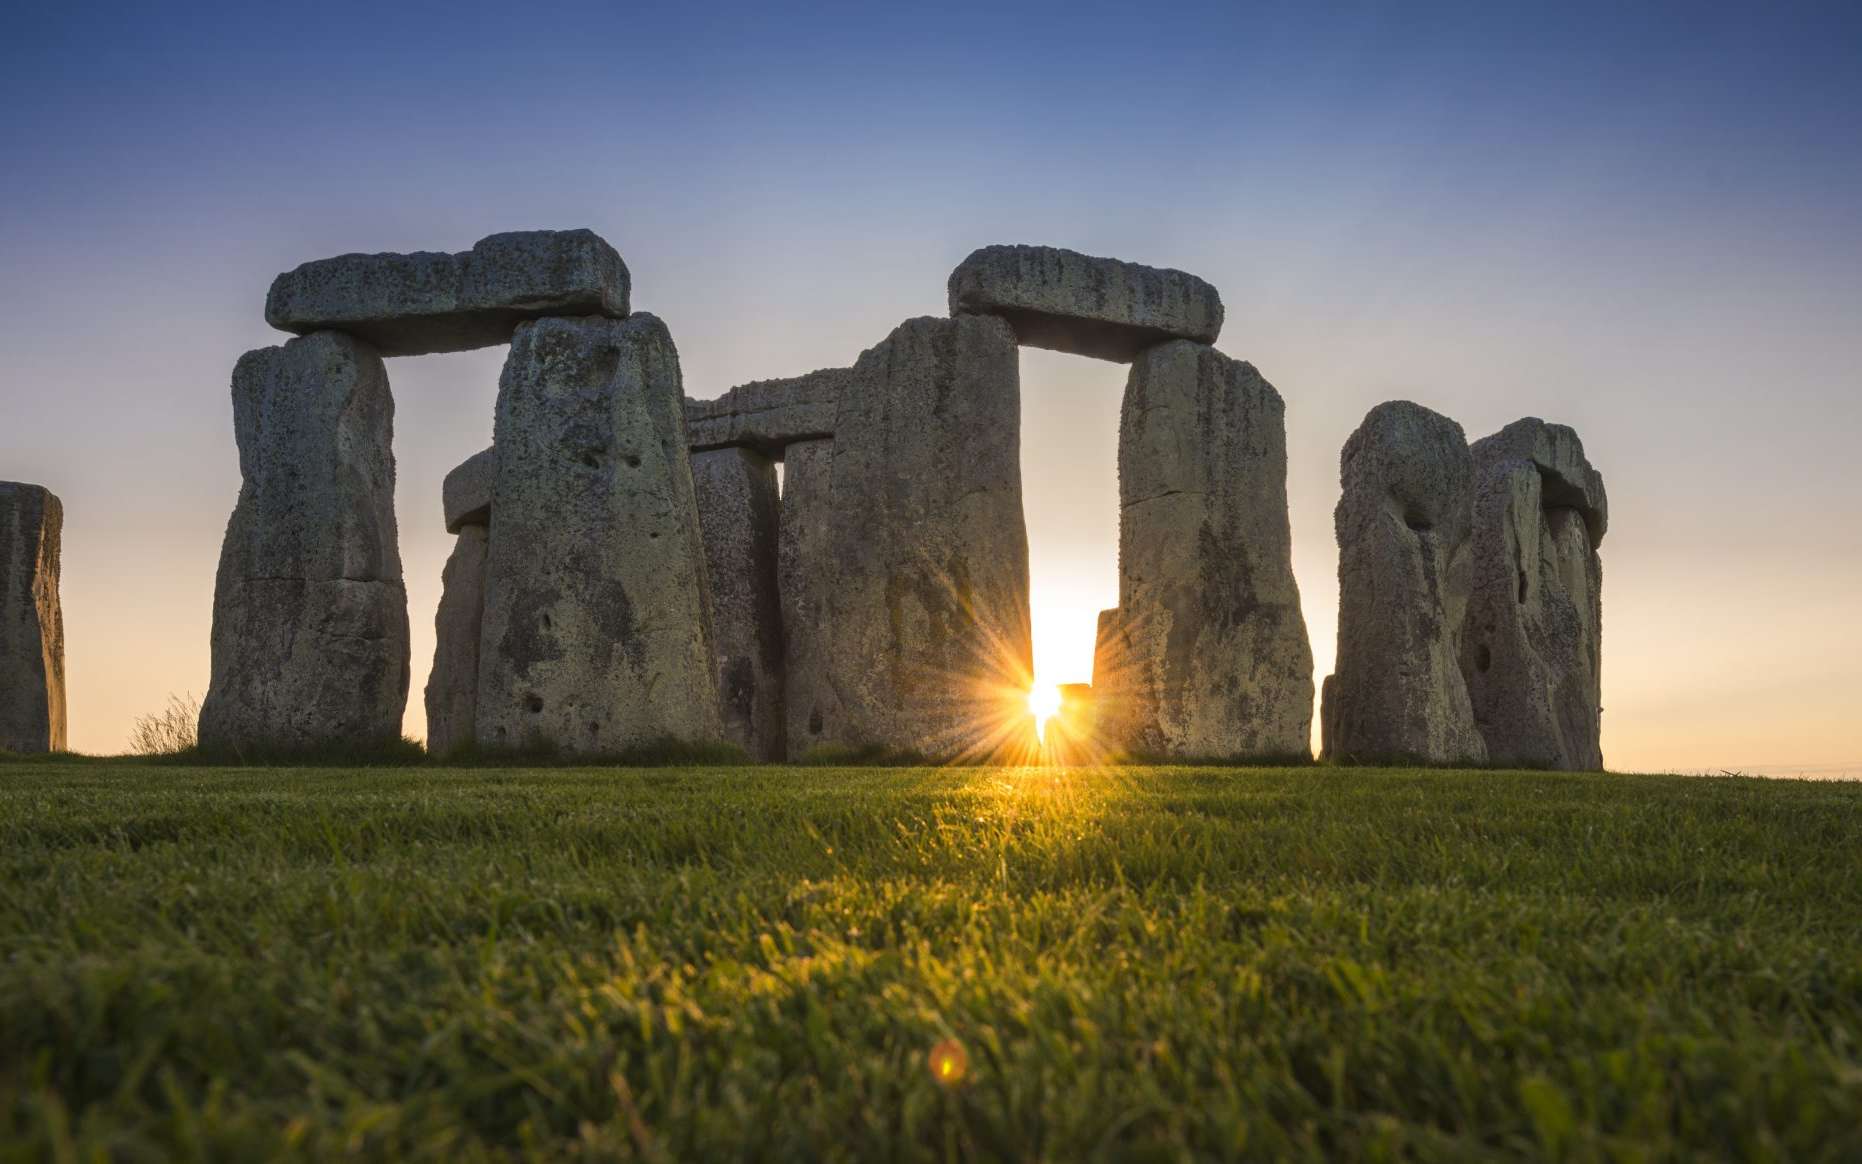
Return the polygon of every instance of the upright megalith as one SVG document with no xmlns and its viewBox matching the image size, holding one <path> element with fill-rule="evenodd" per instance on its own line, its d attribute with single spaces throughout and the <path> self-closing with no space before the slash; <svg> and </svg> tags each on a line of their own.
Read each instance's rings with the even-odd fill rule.
<svg viewBox="0 0 1862 1164">
<path fill-rule="evenodd" d="M 338 332 L 320 332 L 242 356 L 234 371 L 232 391 L 242 485 L 223 543 L 215 589 L 210 686 L 200 714 L 199 739 L 204 751 L 245 756 L 378 747 L 399 738 L 409 678 L 408 624 L 394 509 L 393 404 L 382 359 L 368 344 Z"/>
<path fill-rule="evenodd" d="M 787 651 L 787 746 L 792 759 L 821 749 L 913 752 L 935 757 L 977 758 L 1032 751 L 1035 743 L 1025 700 L 1031 673 L 1027 545 L 1021 498 L 1019 368 L 1014 332 L 999 318 L 910 319 L 858 360 L 839 387 L 832 440 L 792 445 L 785 454 L 782 579 Z"/>
<path fill-rule="evenodd" d="M 1591 466 L 1574 430 L 1528 417 L 1473 445 L 1474 487 L 1471 596 L 1460 656 L 1475 719 L 1492 764 L 1579 770 L 1601 769 L 1601 562 L 1597 551 L 1607 526 L 1607 500 L 1601 475 Z"/>
<path fill-rule="evenodd" d="M 1124 674 L 1117 686 L 1117 718 L 1123 746 L 1138 754 L 1183 757 L 1310 758 L 1313 662 L 1292 565 L 1286 489 L 1287 459 L 1283 401 L 1254 367 L 1201 344 L 1177 340 L 1146 349 L 1133 363 L 1123 402 L 1119 446 L 1120 523 L 1118 645 Z"/>
<path fill-rule="evenodd" d="M 384 357 L 454 351 L 506 343 L 520 322 L 547 316 L 602 315 L 621 319 L 629 313 L 630 276 L 616 250 L 589 229 L 495 233 L 462 253 L 350 254 L 306 263 L 276 278 L 267 296 L 265 318 L 273 327 L 301 334 L 332 328 L 370 342 Z"/>
<path fill-rule="evenodd" d="M 1129 361 L 1146 348 L 1176 338 L 1213 344 L 1224 321 L 1220 295 L 1210 283 L 1185 272 L 1096 257 L 1054 247 L 1008 245 L 984 247 L 972 253 L 952 273 L 947 284 L 951 315 L 988 314 L 1008 320 L 1021 344 L 1116 361 Z"/>
<path fill-rule="evenodd" d="M 778 585 L 778 490 L 774 463 L 766 456 L 747 448 L 725 448 L 692 454 L 691 469 L 705 554 L 723 726 L 726 737 L 755 758 L 779 761 L 784 758 L 783 665 L 782 623 Z"/>
<path fill-rule="evenodd" d="M 660 741 L 712 742 L 721 736 L 703 553 L 685 436 L 678 354 L 663 323 L 644 313 L 620 321 L 598 317 L 546 318 L 518 325 L 500 382 L 495 425 L 496 472 L 491 501 L 493 524 L 487 557 L 476 726 L 478 742 L 489 749 L 545 748 L 571 754 L 613 754 Z"/>
<path fill-rule="evenodd" d="M 67 742 L 64 642 L 59 590 L 63 506 L 58 497 L 39 485 L 0 481 L 0 750 L 18 753 L 62 752 Z"/>
<path fill-rule="evenodd" d="M 435 615 L 436 649 L 425 693 L 428 751 L 436 756 L 450 754 L 475 743 L 480 647 L 484 600 L 485 566 L 489 546 L 490 496 L 496 469 L 494 449 L 485 449 L 449 471 L 442 485 L 444 523 L 448 531 L 458 535 L 442 574 L 442 595 Z"/>
<path fill-rule="evenodd" d="M 1342 495 L 1335 512 L 1340 583 L 1337 666 L 1323 686 L 1322 743 L 1326 757 L 1343 763 L 1406 760 L 1432 764 L 1478 762 L 1486 757 L 1460 668 L 1461 633 L 1469 596 L 1473 464 L 1461 426 L 1448 418 L 1405 400 L 1375 406 L 1345 445 L 1341 459 Z"/>
</svg>

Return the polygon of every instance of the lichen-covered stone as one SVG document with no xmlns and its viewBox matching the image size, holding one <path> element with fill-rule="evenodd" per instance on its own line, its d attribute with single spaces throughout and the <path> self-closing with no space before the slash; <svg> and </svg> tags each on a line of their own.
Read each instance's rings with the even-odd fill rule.
<svg viewBox="0 0 1862 1164">
<path fill-rule="evenodd" d="M 474 744 L 478 693 L 478 675 L 484 602 L 485 566 L 488 548 L 488 530 L 484 524 L 462 525 L 443 571 L 441 597 L 435 616 L 436 641 L 434 659 L 425 691 L 428 752 L 439 757 Z"/>
<path fill-rule="evenodd" d="M 1601 476 L 1590 466 L 1577 435 L 1569 428 L 1528 417 L 1473 445 L 1474 487 L 1471 595 L 1460 658 L 1477 726 L 1494 765 L 1581 770 L 1601 769 L 1601 565 L 1597 549 L 1607 525 L 1607 501 Z"/>
<path fill-rule="evenodd" d="M 604 755 L 669 740 L 707 744 L 721 737 L 703 554 L 683 423 L 679 362 L 671 337 L 658 319 L 642 314 L 620 321 L 596 317 L 543 319 L 518 326 L 500 381 L 494 443 L 497 453 L 481 644 L 476 734 L 481 747 L 499 749 L 543 748 L 570 754 Z"/>
<path fill-rule="evenodd" d="M 1118 641 L 1125 676 L 1118 685 L 1118 713 L 1125 746 L 1139 754 L 1176 757 L 1310 758 L 1313 663 L 1292 566 L 1286 490 L 1287 458 L 1283 400 L 1253 367 L 1201 344 L 1175 340 L 1146 350 L 1134 360 L 1123 403 L 1119 449 L 1120 523 Z"/>
<path fill-rule="evenodd" d="M 706 560 L 724 736 L 758 759 L 778 761 L 784 758 L 782 619 L 777 581 L 778 491 L 774 463 L 750 449 L 727 448 L 693 454 L 691 468 Z"/>
<path fill-rule="evenodd" d="M 67 743 L 64 643 L 59 591 L 63 511 L 59 498 L 39 485 L 0 481 L 0 750 L 23 754 L 63 751 Z"/>
<path fill-rule="evenodd" d="M 1020 484 L 1018 355 L 1013 334 L 1004 321 L 984 316 L 910 319 L 858 360 L 839 389 L 832 440 L 791 445 L 785 456 L 781 565 L 787 669 L 787 747 L 792 759 L 819 749 L 923 754 L 941 759 L 1031 754 L 1036 744 L 1025 698 L 1031 674 L 1027 549 Z"/>
<path fill-rule="evenodd" d="M 1406 400 L 1377 405 L 1347 442 L 1341 457 L 1342 496 L 1335 511 L 1340 581 L 1337 666 L 1322 690 L 1322 733 L 1325 756 L 1339 762 L 1411 761 L 1432 764 L 1480 762 L 1487 756 L 1473 716 L 1459 661 L 1462 628 L 1469 598 L 1472 462 L 1462 428 L 1452 420 Z"/>
<path fill-rule="evenodd" d="M 367 344 L 341 333 L 319 332 L 276 347 L 249 352 L 236 364 L 232 393 L 243 486 L 225 535 L 215 587 L 211 679 L 199 722 L 200 745 L 210 753 L 250 756 L 380 747 L 399 738 L 409 679 L 408 625 L 394 510 L 393 404 L 382 360 Z"/>
<path fill-rule="evenodd" d="M 1223 324 L 1223 308 L 1218 290 L 1204 280 L 1179 270 L 1157 268 L 1050 247 L 1010 245 L 984 247 L 972 253 L 952 272 L 948 284 L 950 314 L 985 313 L 1008 319 L 1021 344 L 1117 361 L 1128 361 L 1146 348 L 1175 337 L 1213 344 Z"/>
<path fill-rule="evenodd" d="M 461 350 L 507 343 L 519 322 L 540 317 L 597 314 L 621 319 L 629 313 L 630 278 L 623 260 L 607 242 L 588 229 L 512 232 L 488 236 L 463 253 L 351 254 L 305 263 L 275 279 L 266 300 L 266 321 L 276 328 L 301 334 L 332 328 L 368 341 L 385 357 Z"/>
<path fill-rule="evenodd" d="M 442 482 L 442 499 L 445 527 L 449 533 L 458 533 L 467 526 L 483 526 L 488 524 L 491 494 L 496 472 L 495 448 L 488 448 L 467 459 L 448 473 Z"/>
<path fill-rule="evenodd" d="M 696 451 L 727 447 L 754 448 L 768 457 L 781 458 L 784 447 L 802 441 L 832 438 L 840 389 L 850 370 L 836 367 L 796 377 L 753 382 L 734 388 L 713 400 L 685 400 L 685 412 L 689 444 Z"/>
</svg>

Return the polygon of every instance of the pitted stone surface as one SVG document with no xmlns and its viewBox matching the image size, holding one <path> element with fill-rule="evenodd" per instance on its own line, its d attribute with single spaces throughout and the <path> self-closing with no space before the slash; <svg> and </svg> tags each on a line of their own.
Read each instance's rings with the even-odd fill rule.
<svg viewBox="0 0 1862 1164">
<path fill-rule="evenodd" d="M 713 743 L 721 737 L 703 554 L 683 425 L 679 362 L 671 337 L 658 319 L 641 313 L 621 322 L 598 317 L 542 319 L 518 326 L 500 381 L 494 443 L 497 453 L 480 656 L 477 739 L 484 748 L 546 748 L 570 754 L 603 755 L 669 739 Z"/>
<path fill-rule="evenodd" d="M 953 271 L 948 284 L 950 314 L 984 313 L 1008 319 L 1021 344 L 1121 362 L 1130 360 L 1146 348 L 1175 337 L 1213 344 L 1224 322 L 1220 295 L 1210 283 L 1185 272 L 1096 257 L 1054 247 L 1007 245 L 977 249 Z"/>
<path fill-rule="evenodd" d="M 448 473 L 442 482 L 442 500 L 446 530 L 451 533 L 458 533 L 467 526 L 483 526 L 488 524 L 492 489 L 496 473 L 495 448 L 488 448 L 467 459 Z"/>
<path fill-rule="evenodd" d="M 833 436 L 840 389 L 849 374 L 849 368 L 825 369 L 797 377 L 760 381 L 741 385 L 712 400 L 685 400 L 684 405 L 690 447 L 696 451 L 727 447 L 749 447 L 771 457 L 781 457 L 784 447 L 802 441 L 827 439 Z"/>
<path fill-rule="evenodd" d="M 693 454 L 691 464 L 699 521 L 704 543 L 724 735 L 756 759 L 778 761 L 784 758 L 782 618 L 777 584 L 778 492 L 774 463 L 750 449 L 728 448 Z"/>
<path fill-rule="evenodd" d="M 1340 583 L 1337 667 L 1322 689 L 1322 728 L 1325 755 L 1340 762 L 1411 761 L 1434 764 L 1484 761 L 1487 752 L 1475 724 L 1459 661 L 1462 629 L 1469 595 L 1473 463 L 1461 427 L 1450 419 L 1406 400 L 1377 405 L 1347 442 L 1341 457 L 1342 496 L 1335 511 Z"/>
<path fill-rule="evenodd" d="M 425 692 L 428 753 L 442 757 L 474 743 L 478 692 L 478 674 L 484 601 L 485 566 L 488 547 L 488 530 L 484 524 L 462 525 L 443 572 L 442 593 L 435 617 L 436 644 L 434 658 Z"/>
<path fill-rule="evenodd" d="M 1287 460 L 1283 401 L 1253 367 L 1196 342 L 1174 341 L 1148 349 L 1134 361 L 1124 397 L 1118 455 L 1121 498 L 1119 648 L 1125 666 L 1118 711 L 1124 745 L 1136 754 L 1173 757 L 1310 759 L 1313 663 L 1292 565 L 1286 489 Z"/>
<path fill-rule="evenodd" d="M 368 341 L 385 357 L 462 350 L 507 343 L 519 322 L 546 316 L 603 315 L 622 319 L 629 311 L 630 276 L 619 254 L 593 231 L 580 229 L 564 231 L 525 231 L 491 235 L 463 253 L 349 254 L 303 264 L 273 281 L 266 303 L 266 320 L 275 328 L 301 334 L 332 328 Z"/>
<path fill-rule="evenodd" d="M 59 498 L 39 485 L 0 481 L 0 750 L 24 754 L 64 750 L 67 742 L 64 642 L 59 591 L 63 508 Z"/>
<path fill-rule="evenodd" d="M 399 738 L 409 679 L 408 625 L 394 511 L 393 404 L 382 360 L 367 344 L 341 333 L 321 332 L 244 355 L 234 370 L 232 395 L 243 485 L 225 536 L 216 582 L 212 644 L 212 676 L 199 721 L 200 744 L 207 752 L 251 756 L 335 748 L 367 748 Z"/>
<path fill-rule="evenodd" d="M 979 758 L 1017 751 L 1026 756 L 1036 744 L 1025 697 L 1031 672 L 1027 546 L 1021 499 L 1018 353 L 1008 324 L 988 316 L 910 319 L 856 361 L 839 393 L 832 441 L 792 445 L 785 458 L 782 554 L 788 677 L 788 754 L 796 759 L 818 748 L 912 752 L 939 758 Z"/>
<path fill-rule="evenodd" d="M 1472 544 L 1472 591 L 1460 657 L 1476 723 L 1485 741 L 1489 761 L 1495 765 L 1582 770 L 1600 769 L 1601 563 L 1596 549 L 1606 525 L 1607 504 L 1601 476 L 1590 466 L 1577 435 L 1567 427 L 1528 417 L 1473 445 L 1475 489 Z"/>
</svg>

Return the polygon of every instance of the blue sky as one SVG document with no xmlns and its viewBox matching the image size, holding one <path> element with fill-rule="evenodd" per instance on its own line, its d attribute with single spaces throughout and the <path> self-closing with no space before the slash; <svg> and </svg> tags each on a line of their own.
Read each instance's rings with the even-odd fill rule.
<svg viewBox="0 0 1862 1164">
<path fill-rule="evenodd" d="M 1222 288 L 1230 319 L 1219 346 L 1258 365 L 1287 398 L 1296 561 L 1322 675 L 1331 659 L 1337 449 L 1371 404 L 1406 396 L 1457 417 L 1474 438 L 1529 413 L 1576 425 L 1610 484 L 1615 520 L 1606 546 L 1606 756 L 1623 767 L 1862 766 L 1862 736 L 1847 711 L 1862 692 L 1862 493 L 1852 447 L 1862 424 L 1862 5 L 1221 5 L 651 6 L 647 5 L 43 6 L 13 14 L 0 56 L 0 477 L 41 481 L 65 497 L 74 743 L 107 751 L 169 691 L 204 689 L 213 559 L 238 480 L 225 389 L 239 352 L 278 341 L 260 315 L 271 276 L 306 259 L 352 250 L 459 249 L 493 230 L 590 225 L 618 246 L 635 274 L 636 302 L 672 326 L 691 395 L 850 360 L 906 316 L 942 313 L 945 275 L 972 248 L 994 242 L 1043 242 L 1198 272 Z M 1045 680 L 1072 680 L 1114 576 L 1113 443 L 1121 368 L 1040 354 L 1024 358 L 1026 480 Z M 445 538 L 434 515 L 439 475 L 488 439 L 497 352 L 393 361 L 403 537 L 415 629 L 414 732 Z"/>
</svg>

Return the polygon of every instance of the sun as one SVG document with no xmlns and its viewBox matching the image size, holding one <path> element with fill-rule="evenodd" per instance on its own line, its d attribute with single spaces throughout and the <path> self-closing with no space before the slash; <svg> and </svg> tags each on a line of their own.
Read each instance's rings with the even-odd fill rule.
<svg viewBox="0 0 1862 1164">
<path fill-rule="evenodd" d="M 1038 685 L 1029 691 L 1027 699 L 1029 711 L 1037 720 L 1037 729 L 1044 738 L 1049 721 L 1060 712 L 1061 704 L 1061 696 L 1058 687 L 1053 685 Z"/>
</svg>

